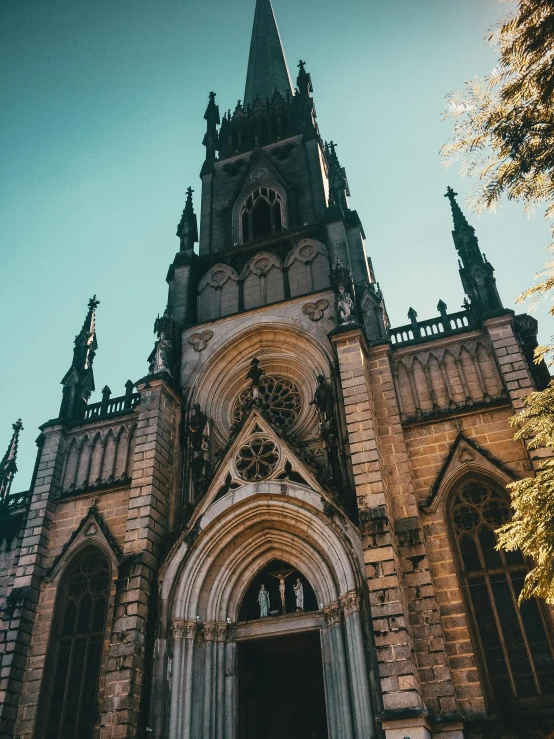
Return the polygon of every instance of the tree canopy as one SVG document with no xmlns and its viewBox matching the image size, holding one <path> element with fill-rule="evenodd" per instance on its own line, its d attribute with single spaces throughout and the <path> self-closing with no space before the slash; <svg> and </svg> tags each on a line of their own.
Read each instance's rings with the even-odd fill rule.
<svg viewBox="0 0 554 739">
<path fill-rule="evenodd" d="M 496 209 L 504 197 L 524 204 L 524 212 L 530 213 L 543 206 L 546 219 L 554 218 L 554 0 L 518 0 L 517 7 L 487 38 L 498 51 L 498 65 L 488 77 L 467 82 L 465 88 L 448 96 L 445 117 L 454 122 L 454 136 L 441 150 L 446 165 L 460 160 L 462 174 L 476 179 L 468 201 L 474 210 Z M 554 605 L 554 463 L 550 449 L 554 447 L 554 387 L 552 383 L 543 391 L 532 393 L 525 401 L 524 409 L 511 420 L 518 427 L 516 438 L 525 439 L 528 449 L 540 458 L 536 476 L 520 480 L 509 485 L 514 513 L 512 520 L 497 531 L 499 546 L 507 550 L 519 549 L 536 563 L 526 578 L 519 602 L 535 595 Z M 535 301 L 552 293 L 554 286 L 554 260 L 550 260 L 534 284 L 517 298 L 519 303 L 530 297 Z M 538 348 L 535 361 L 554 355 L 554 342 Z M 554 251 L 554 225 L 550 248 Z M 549 314 L 554 315 L 554 305 Z"/>
<path fill-rule="evenodd" d="M 488 40 L 498 51 L 498 65 L 487 78 L 468 81 L 464 89 L 448 94 L 444 117 L 454 122 L 454 136 L 440 149 L 446 164 L 461 161 L 461 173 L 476 180 L 469 197 L 470 206 L 478 212 L 498 207 L 503 198 L 522 202 L 526 213 L 533 213 L 538 206 L 544 206 L 546 219 L 554 216 L 554 0 L 519 0 L 517 9 L 489 34 Z M 550 261 L 538 276 L 538 281 L 518 298 L 520 302 L 529 297 L 540 298 L 554 288 L 554 261 Z M 551 237 L 554 245 L 554 226 Z M 554 306 L 549 311 L 554 315 Z"/>
</svg>

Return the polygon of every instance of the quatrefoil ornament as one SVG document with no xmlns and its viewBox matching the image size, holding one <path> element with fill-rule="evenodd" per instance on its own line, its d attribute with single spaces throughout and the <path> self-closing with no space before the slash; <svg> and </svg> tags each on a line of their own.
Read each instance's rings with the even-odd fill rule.
<svg viewBox="0 0 554 739">
<path fill-rule="evenodd" d="M 213 331 L 206 330 L 201 333 L 195 333 L 189 338 L 189 342 L 193 347 L 195 351 L 199 352 L 203 351 L 206 347 L 208 342 L 213 336 Z"/>
<path fill-rule="evenodd" d="M 303 306 L 302 311 L 304 314 L 309 316 L 310 320 L 315 322 L 320 320 L 323 316 L 325 311 L 328 307 L 329 304 L 328 301 L 321 299 L 314 303 L 308 303 Z"/>
</svg>

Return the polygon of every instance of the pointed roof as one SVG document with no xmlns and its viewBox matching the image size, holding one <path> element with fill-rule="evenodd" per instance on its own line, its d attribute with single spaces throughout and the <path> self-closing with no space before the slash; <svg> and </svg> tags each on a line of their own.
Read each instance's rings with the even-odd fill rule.
<svg viewBox="0 0 554 739">
<path fill-rule="evenodd" d="M 287 92 L 292 94 L 292 84 L 281 40 L 271 2 L 271 0 L 257 0 L 252 35 L 244 99 L 244 105 L 252 105 L 258 95 L 262 101 L 272 97 L 276 89 L 285 97 Z"/>
<path fill-rule="evenodd" d="M 9 494 L 12 482 L 17 470 L 17 465 L 16 461 L 17 455 L 19 436 L 20 432 L 23 428 L 21 418 L 12 425 L 13 432 L 12 437 L 5 454 L 0 464 L 0 501 L 4 501 Z"/>
</svg>

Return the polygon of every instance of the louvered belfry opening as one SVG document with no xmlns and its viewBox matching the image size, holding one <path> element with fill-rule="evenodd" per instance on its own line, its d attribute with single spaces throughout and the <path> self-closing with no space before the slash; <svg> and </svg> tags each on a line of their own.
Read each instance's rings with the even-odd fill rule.
<svg viewBox="0 0 554 739">
<path fill-rule="evenodd" d="M 510 519 L 509 503 L 503 491 L 486 479 L 471 477 L 460 485 L 452 502 L 451 519 L 460 559 L 462 578 L 468 602 L 468 615 L 473 622 L 473 631 L 478 644 L 490 697 L 500 705 L 505 699 L 522 699 L 554 693 L 554 663 L 552 647 L 542 613 L 536 600 L 525 601 L 519 608 L 517 602 L 528 568 L 519 551 L 509 552 L 497 551 L 495 529 Z"/>
<path fill-rule="evenodd" d="M 92 736 L 97 714 L 97 697 L 109 592 L 110 574 L 109 564 L 103 553 L 96 547 L 88 547 L 78 554 L 61 582 L 56 611 L 59 617 L 54 622 L 54 628 L 58 630 L 52 634 L 49 650 L 41 714 L 41 730 L 38 735 L 46 739 L 87 739 Z"/>
</svg>

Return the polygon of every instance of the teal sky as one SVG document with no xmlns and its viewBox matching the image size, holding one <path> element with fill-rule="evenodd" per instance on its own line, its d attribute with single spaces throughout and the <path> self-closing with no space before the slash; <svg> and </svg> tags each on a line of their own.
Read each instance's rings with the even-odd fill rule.
<svg viewBox="0 0 554 739">
<path fill-rule="evenodd" d="M 108 383 L 114 395 L 123 394 L 125 381 L 143 376 L 153 343 L 152 322 L 166 304 L 166 272 L 179 245 L 175 233 L 189 183 L 199 192 L 205 105 L 213 88 L 222 113 L 243 96 L 255 0 L 2 0 L 0 11 L 0 172 L 0 323 L 2 410 L 0 421 L 0 456 L 6 447 L 14 420 L 21 416 L 24 422 L 15 491 L 28 489 L 39 425 L 57 414 L 61 397 L 60 381 L 70 364 L 74 337 L 82 325 L 89 297 L 95 292 L 101 301 L 97 319 L 99 350 L 95 361 L 96 395 Z M 433 317 L 440 297 L 455 312 L 463 301 L 447 201 L 441 196 L 451 183 L 464 199 L 471 183 L 440 167 L 439 147 L 450 134 L 450 124 L 441 122 L 445 94 L 473 76 L 490 72 L 496 58 L 484 39 L 488 29 L 512 7 L 489 0 L 303 0 L 272 0 L 293 78 L 299 57 L 305 59 L 314 83 L 314 95 L 322 137 L 339 142 L 338 154 L 347 171 L 352 194 L 351 203 L 363 220 L 370 254 L 394 325 L 406 324 L 408 307 L 413 306 L 421 319 Z M 494 266 L 501 295 L 507 308 L 544 262 L 549 233 L 541 215 L 529 222 L 513 204 L 495 215 L 469 216 L 485 253 Z M 551 330 L 543 308 L 541 336 L 546 340 Z"/>
</svg>

